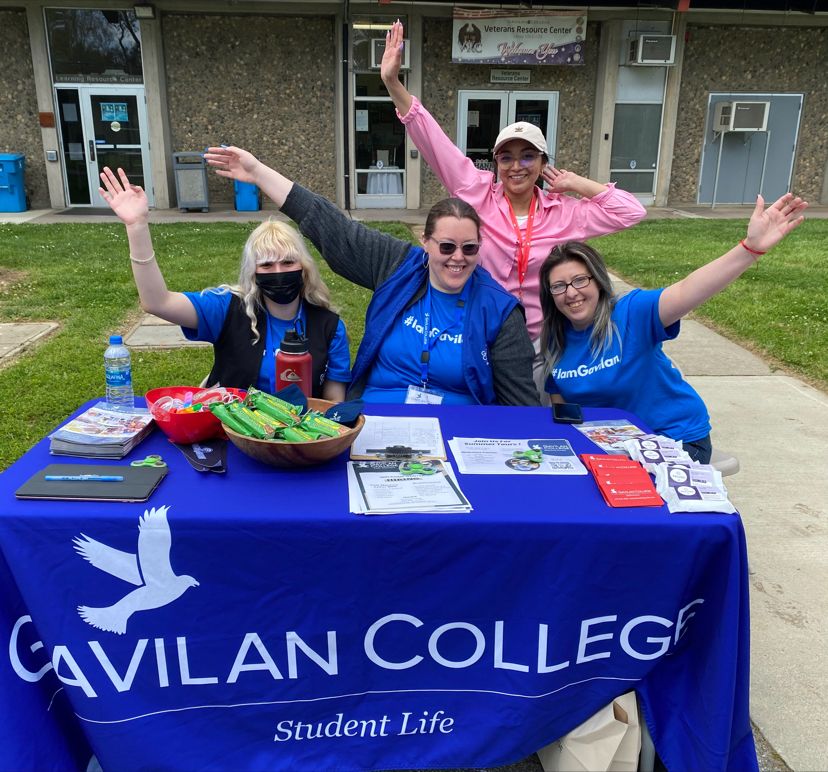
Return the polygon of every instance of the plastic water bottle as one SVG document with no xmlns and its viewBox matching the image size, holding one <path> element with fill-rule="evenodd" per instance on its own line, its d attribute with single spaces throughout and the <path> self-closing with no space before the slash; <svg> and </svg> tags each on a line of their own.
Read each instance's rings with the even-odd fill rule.
<svg viewBox="0 0 828 772">
<path fill-rule="evenodd" d="M 130 352 L 124 344 L 121 335 L 111 335 L 109 339 L 109 345 L 104 354 L 104 361 L 106 388 L 106 401 L 112 409 L 130 411 L 134 409 L 134 397 L 132 384 L 131 361 Z"/>
<path fill-rule="evenodd" d="M 277 392 L 286 387 L 293 384 L 298 385 L 306 397 L 310 397 L 312 390 L 312 358 L 308 351 L 308 342 L 306 338 L 301 336 L 293 329 L 287 330 L 275 355 L 275 388 Z"/>
</svg>

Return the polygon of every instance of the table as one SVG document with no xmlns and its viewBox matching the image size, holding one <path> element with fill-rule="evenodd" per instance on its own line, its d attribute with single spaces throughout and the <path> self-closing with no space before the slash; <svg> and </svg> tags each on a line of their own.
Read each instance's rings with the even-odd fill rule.
<svg viewBox="0 0 828 772">
<path fill-rule="evenodd" d="M 670 770 L 757 770 L 748 714 L 749 634 L 746 547 L 738 516 L 667 513 L 666 508 L 609 510 L 589 477 L 458 476 L 474 510 L 471 514 L 370 516 L 349 515 L 344 456 L 314 470 L 273 470 L 229 449 L 227 475 L 198 474 L 157 431 L 132 454 L 162 453 L 171 471 L 147 504 L 15 500 L 13 490 L 50 461 L 45 439 L 0 476 L 0 578 L 4 656 L 0 668 L 0 769 L 83 769 L 93 748 L 104 769 L 352 770 L 494 766 L 516 761 L 567 732 L 620 693 L 636 688 L 657 750 Z M 130 555 L 136 552 L 139 518 L 150 508 L 156 525 L 161 507 L 167 507 L 172 571 L 195 579 L 164 605 L 130 614 L 123 635 L 96 629 L 82 619 L 77 607 L 108 607 L 121 602 L 134 586 L 96 566 L 111 561 L 87 546 L 87 561 L 72 546 L 94 540 Z M 570 426 L 554 425 L 546 408 L 428 406 L 368 406 L 371 414 L 439 415 L 444 437 L 568 438 L 578 453 L 597 449 Z M 619 411 L 585 410 L 587 419 L 630 416 Z"/>
<path fill-rule="evenodd" d="M 383 169 L 372 165 L 367 173 L 367 194 L 376 195 L 398 195 L 403 193 L 402 174 L 398 167 L 394 166 L 387 166 Z"/>
</svg>

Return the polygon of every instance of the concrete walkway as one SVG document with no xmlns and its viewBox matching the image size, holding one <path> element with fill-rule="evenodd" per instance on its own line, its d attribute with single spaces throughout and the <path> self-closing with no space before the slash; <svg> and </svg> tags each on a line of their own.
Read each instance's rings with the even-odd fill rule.
<svg viewBox="0 0 828 772">
<path fill-rule="evenodd" d="M 733 501 L 742 514 L 750 556 L 752 652 L 751 682 L 751 716 L 770 747 L 758 736 L 761 770 L 828 770 L 828 646 L 828 474 L 828 395 L 783 372 L 774 370 L 760 358 L 695 321 L 684 320 L 680 337 L 664 347 L 707 403 L 712 418 L 714 446 L 739 456 L 741 472 L 725 479 Z M 128 342 L 136 348 L 174 347 L 185 344 L 177 328 L 146 316 L 128 336 Z M 0 325 L 0 361 L 17 355 L 52 330 L 41 325 Z M 277 212 L 237 213 L 237 218 L 218 212 L 183 214 L 176 211 L 153 213 L 153 221 L 192 220 L 260 220 Z M 650 210 L 650 217 L 703 216 L 748 218 L 750 207 L 739 208 Z M 424 214 L 397 210 L 363 210 L 360 220 L 400 220 L 422 227 Z M 84 221 L 85 217 L 29 212 L 31 223 Z M 540 769 L 533 760 L 508 768 L 527 772 Z M 809 217 L 828 217 L 828 206 L 809 211 Z"/>
</svg>

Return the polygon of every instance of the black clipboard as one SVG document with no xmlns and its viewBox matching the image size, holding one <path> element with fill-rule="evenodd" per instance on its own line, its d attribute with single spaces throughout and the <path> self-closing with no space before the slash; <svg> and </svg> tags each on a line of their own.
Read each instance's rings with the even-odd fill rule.
<svg viewBox="0 0 828 772">
<path fill-rule="evenodd" d="M 145 502 L 167 474 L 167 467 L 135 467 L 127 465 L 103 465 L 51 464 L 34 475 L 14 493 L 18 499 L 82 500 L 124 502 Z M 123 481 L 51 481 L 43 479 L 48 475 L 71 476 L 85 475 L 122 476 Z"/>
</svg>

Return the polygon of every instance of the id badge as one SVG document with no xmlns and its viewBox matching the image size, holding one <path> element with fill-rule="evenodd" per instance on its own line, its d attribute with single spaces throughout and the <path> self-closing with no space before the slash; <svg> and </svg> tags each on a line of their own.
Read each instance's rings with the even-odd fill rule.
<svg viewBox="0 0 828 772">
<path fill-rule="evenodd" d="M 420 387 L 409 385 L 407 391 L 405 404 L 441 404 L 443 400 L 443 394 L 437 391 L 431 390 L 424 386 Z"/>
</svg>

